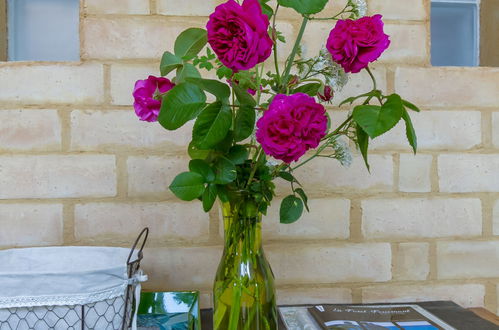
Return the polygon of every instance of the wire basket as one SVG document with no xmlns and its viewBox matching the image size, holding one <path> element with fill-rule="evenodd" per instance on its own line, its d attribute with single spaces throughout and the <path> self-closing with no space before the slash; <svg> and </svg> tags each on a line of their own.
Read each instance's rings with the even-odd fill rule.
<svg viewBox="0 0 499 330">
<path fill-rule="evenodd" d="M 148 228 L 144 228 L 137 238 L 131 249 L 98 247 L 59 247 L 16 249 L 0 251 L 0 330 L 23 330 L 27 329 L 44 330 L 67 330 L 108 329 L 113 330 L 136 329 L 136 313 L 140 298 L 140 283 L 148 279 L 140 270 L 140 263 L 143 257 L 143 251 L 149 232 Z M 136 249 L 142 239 L 139 250 Z"/>
</svg>

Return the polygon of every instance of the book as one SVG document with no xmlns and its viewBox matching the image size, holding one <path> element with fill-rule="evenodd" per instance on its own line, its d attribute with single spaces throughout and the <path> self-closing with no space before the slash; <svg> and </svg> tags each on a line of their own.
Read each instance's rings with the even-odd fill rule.
<svg viewBox="0 0 499 330">
<path fill-rule="evenodd" d="M 373 330 L 391 329 L 424 330 L 432 330 L 436 329 L 449 330 L 499 330 L 498 326 L 483 319 L 472 312 L 463 308 L 452 302 L 446 301 L 433 302 L 404 303 L 396 304 L 367 304 L 315 305 L 285 306 L 279 307 L 280 321 L 279 329 L 294 330 L 310 330 L 339 329 L 348 330 L 352 329 Z"/>
</svg>

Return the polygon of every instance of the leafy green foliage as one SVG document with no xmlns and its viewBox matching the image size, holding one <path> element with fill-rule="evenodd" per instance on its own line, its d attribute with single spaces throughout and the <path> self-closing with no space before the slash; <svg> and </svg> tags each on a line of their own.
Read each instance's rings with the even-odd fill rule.
<svg viewBox="0 0 499 330">
<path fill-rule="evenodd" d="M 358 125 L 357 124 L 356 131 L 357 144 L 361 153 L 368 171 L 370 171 L 370 167 L 368 161 L 368 155 L 369 137 L 367 133 Z"/>
<path fill-rule="evenodd" d="M 202 160 L 206 159 L 209 155 L 211 151 L 211 150 L 200 149 L 196 147 L 192 141 L 191 142 L 188 147 L 188 154 L 191 158 L 192 159 L 202 159 Z"/>
<path fill-rule="evenodd" d="M 236 167 L 231 161 L 224 157 L 220 157 L 215 164 L 215 183 L 220 184 L 228 184 L 232 182 L 236 179 L 237 175 Z"/>
<path fill-rule="evenodd" d="M 369 105 L 360 105 L 355 107 L 353 113 L 353 118 L 357 124 L 361 126 L 364 131 L 372 138 L 374 138 L 383 134 L 395 126 L 400 120 L 404 110 L 400 96 L 393 94 L 387 97 L 387 101 L 381 106 Z"/>
<path fill-rule="evenodd" d="M 175 42 L 174 49 L 175 55 L 185 60 L 188 60 L 196 56 L 207 43 L 207 34 L 206 30 L 199 28 L 190 28 L 183 31 L 177 38 Z"/>
<path fill-rule="evenodd" d="M 233 145 L 235 146 L 231 147 L 227 156 L 227 160 L 228 158 L 233 164 L 238 165 L 242 164 L 248 159 L 249 153 L 246 147 L 245 147 L 241 145 Z"/>
<path fill-rule="evenodd" d="M 165 128 L 169 130 L 175 130 L 183 126 L 186 122 L 195 118 L 201 111 L 205 107 L 206 97 L 200 88 L 195 85 L 186 83 L 178 84 L 164 96 L 161 105 L 161 109 L 158 118 L 159 123 Z"/>
<path fill-rule="evenodd" d="M 303 212 L 303 207 L 304 207 L 303 203 L 301 199 L 293 195 L 289 195 L 282 200 L 280 208 L 280 222 L 284 224 L 288 224 L 296 222 L 301 216 Z"/>
<path fill-rule="evenodd" d="M 310 212 L 310 210 L 308 206 L 308 197 L 305 192 L 302 188 L 298 188 L 294 190 L 300 197 L 302 200 L 307 211 L 308 212 Z"/>
<path fill-rule="evenodd" d="M 200 57 L 195 57 L 193 60 L 193 65 L 197 66 L 200 68 L 205 69 L 208 71 L 212 70 L 214 67 L 213 61 L 215 61 L 216 57 L 209 48 L 206 48 L 206 55 L 204 55 Z"/>
<path fill-rule="evenodd" d="M 192 137 L 196 146 L 202 149 L 209 149 L 213 147 L 225 138 L 232 124 L 232 118 L 229 106 L 218 101 L 207 106 L 199 115 L 194 125 Z"/>
<path fill-rule="evenodd" d="M 206 212 L 210 211 L 214 204 L 216 200 L 218 191 L 217 187 L 218 186 L 212 183 L 211 183 L 207 185 L 207 186 L 203 193 L 202 197 L 202 201 L 203 209 Z"/>
<path fill-rule="evenodd" d="M 381 91 L 377 90 L 375 90 L 370 92 L 356 96 L 347 98 L 340 103 L 339 106 L 341 106 L 348 103 L 349 104 L 351 104 L 356 100 L 360 98 L 367 97 L 372 97 L 381 98 L 382 96 Z"/>
<path fill-rule="evenodd" d="M 234 138 L 236 142 L 242 141 L 250 136 L 253 132 L 255 124 L 256 118 L 256 113 L 254 107 L 243 106 L 238 109 L 235 120 L 235 126 L 234 131 L 235 135 Z"/>
<path fill-rule="evenodd" d="M 251 95 L 247 92 L 248 91 L 243 89 L 237 84 L 235 84 L 232 86 L 237 99 L 241 105 L 245 105 L 247 106 L 254 107 L 256 106 L 256 102 L 252 95 Z"/>
<path fill-rule="evenodd" d="M 268 4 L 269 1 L 270 3 L 270 0 L 258 0 L 262 9 L 262 12 L 267 16 L 269 20 L 271 19 L 274 13 L 273 9 Z"/>
<path fill-rule="evenodd" d="M 310 83 L 298 87 L 294 89 L 293 93 L 304 93 L 310 96 L 317 96 L 318 93 L 322 85 L 319 83 Z"/>
<path fill-rule="evenodd" d="M 215 179 L 215 174 L 210 165 L 203 160 L 199 159 L 194 159 L 189 162 L 189 170 L 196 173 L 201 174 L 205 181 L 209 183 L 214 181 Z"/>
<path fill-rule="evenodd" d="M 177 175 L 169 187 L 172 192 L 180 199 L 186 201 L 191 201 L 199 197 L 204 191 L 204 178 L 200 174 L 191 172 L 184 172 Z"/>
<path fill-rule="evenodd" d="M 193 65 L 189 63 L 184 63 L 184 65 L 178 68 L 176 73 L 175 82 L 177 84 L 183 83 L 187 81 L 188 78 L 201 78 L 201 76 L 199 72 L 194 65 Z"/>
<path fill-rule="evenodd" d="M 171 53 L 167 51 L 163 54 L 160 65 L 160 72 L 162 76 L 165 76 L 172 71 L 182 67 L 183 63 L 182 59 Z"/>
<path fill-rule="evenodd" d="M 278 2 L 281 6 L 288 7 L 295 9 L 299 13 L 303 15 L 307 15 L 314 14 L 321 12 L 324 8 L 328 1 L 329 0 L 278 0 Z"/>
<path fill-rule="evenodd" d="M 417 137 L 410 117 L 407 111 L 405 109 L 402 115 L 402 119 L 405 121 L 406 129 L 406 135 L 409 143 L 412 147 L 415 154 L 416 154 L 417 150 Z"/>
<path fill-rule="evenodd" d="M 404 100 L 402 100 L 404 107 L 414 111 L 416 112 L 420 112 L 420 109 L 415 105 L 408 101 Z"/>
<path fill-rule="evenodd" d="M 198 78 L 185 78 L 188 82 L 196 85 L 207 92 L 215 96 L 219 100 L 228 100 L 231 94 L 229 86 L 217 80 L 206 79 Z"/>
</svg>

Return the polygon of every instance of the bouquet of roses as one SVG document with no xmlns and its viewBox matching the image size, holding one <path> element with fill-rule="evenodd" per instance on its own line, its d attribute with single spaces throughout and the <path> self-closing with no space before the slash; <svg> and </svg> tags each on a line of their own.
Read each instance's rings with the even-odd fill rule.
<svg viewBox="0 0 499 330">
<path fill-rule="evenodd" d="M 416 152 L 416 136 L 407 110 L 419 111 L 417 107 L 396 94 L 386 95 L 377 88 L 376 81 L 368 65 L 377 60 L 390 45 L 389 36 L 384 33 L 381 15 L 364 16 L 365 4 L 358 0 L 348 0 L 343 10 L 333 17 L 316 17 L 327 5 L 328 0 L 278 0 L 274 9 L 270 7 L 267 0 L 229 0 L 217 7 L 210 17 L 205 29 L 191 28 L 181 33 L 176 40 L 172 52 L 164 52 L 160 66 L 161 77 L 150 77 L 136 82 L 134 92 L 136 114 L 144 121 L 157 121 L 168 130 L 176 130 L 193 119 L 192 141 L 187 148 L 191 159 L 188 171 L 178 174 L 169 187 L 178 198 L 188 201 L 200 199 L 205 212 L 209 211 L 217 199 L 229 206 L 223 217 L 232 219 L 226 226 L 226 243 L 224 255 L 229 265 L 245 254 L 240 243 L 255 233 L 246 231 L 255 223 L 259 225 L 259 216 L 265 213 L 274 196 L 274 180 L 278 178 L 290 182 L 290 194 L 282 200 L 280 208 L 280 222 L 291 223 L 299 219 L 304 209 L 308 210 L 306 194 L 295 177 L 294 170 L 317 157 L 326 157 L 348 162 L 347 146 L 342 139 L 350 139 L 361 153 L 368 168 L 368 142 L 392 129 L 400 120 L 405 120 L 407 139 Z M 252 312 L 248 304 L 251 300 L 240 298 L 246 294 L 257 302 L 259 289 L 251 289 L 251 276 L 244 277 L 239 269 L 221 265 L 225 278 L 217 276 L 215 296 L 215 324 L 220 328 L 236 329 L 240 318 L 248 320 L 260 311 Z M 356 104 L 345 121 L 337 127 L 331 127 L 331 121 L 324 106 L 346 82 L 348 73 L 354 74 L 366 69 L 373 82 L 373 89 L 361 95 L 353 96 L 341 102 L 339 106 Z M 292 8 L 304 18 L 291 52 L 282 66 L 278 60 L 278 44 L 285 41 L 282 33 L 276 29 L 276 18 L 280 6 Z M 325 42 L 325 48 L 313 58 L 303 58 L 301 42 L 308 22 L 317 19 L 336 22 Z M 202 78 L 201 72 L 216 70 L 218 80 Z M 239 286 L 244 290 L 231 291 L 230 297 L 223 301 L 227 290 Z M 267 321 L 261 325 L 274 324 L 273 315 L 262 316 Z M 273 70 L 266 70 L 264 64 L 268 60 L 272 63 Z M 207 102 L 206 93 L 211 94 L 213 101 Z M 243 304 L 247 304 L 248 312 L 242 311 Z M 246 223 L 243 219 L 258 219 Z M 170 74 L 174 75 L 173 79 L 164 78 Z M 252 238 L 250 245 L 260 238 Z M 236 221 L 239 227 L 230 227 Z"/>
</svg>

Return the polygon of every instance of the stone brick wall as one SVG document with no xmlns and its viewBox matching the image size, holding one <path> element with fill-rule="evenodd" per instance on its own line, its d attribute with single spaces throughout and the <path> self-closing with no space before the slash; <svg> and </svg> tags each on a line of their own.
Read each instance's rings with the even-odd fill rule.
<svg viewBox="0 0 499 330">
<path fill-rule="evenodd" d="M 316 161 L 300 173 L 311 196 L 312 212 L 293 225 L 279 225 L 275 206 L 264 224 L 266 249 L 276 275 L 280 303 L 401 301 L 451 299 L 465 306 L 484 306 L 495 312 L 499 305 L 499 68 L 433 68 L 429 63 L 429 0 L 369 0 L 369 10 L 383 13 L 393 46 L 376 65 L 374 71 L 382 88 L 400 93 L 425 110 L 413 116 L 419 139 L 420 151 L 415 158 L 404 140 L 403 126 L 375 141 L 371 157 L 372 173 L 367 173 L 359 157 L 355 155 L 353 165 L 348 170 L 333 161 Z M 163 130 L 159 125 L 139 122 L 132 111 L 131 91 L 135 80 L 158 72 L 159 58 L 163 51 L 172 47 L 175 36 L 186 27 L 204 25 L 218 0 L 82 0 L 81 29 L 81 63 L 0 63 L 0 248 L 69 244 L 112 245 L 128 246 L 142 227 L 149 226 L 152 230 L 144 266 L 150 277 L 147 289 L 200 289 L 203 293 L 203 305 L 209 305 L 212 280 L 221 252 L 222 241 L 218 209 L 204 215 L 199 204 L 179 202 L 166 188 L 174 175 L 187 167 L 186 146 L 190 133 L 189 127 L 174 133 Z M 332 26 L 323 22 L 312 22 L 304 42 L 309 55 L 318 51 Z M 290 41 L 297 32 L 298 17 L 283 9 L 278 24 Z M 346 91 L 336 97 L 370 90 L 367 74 L 354 75 Z M 341 120 L 349 109 L 331 107 L 333 120 Z"/>
</svg>

